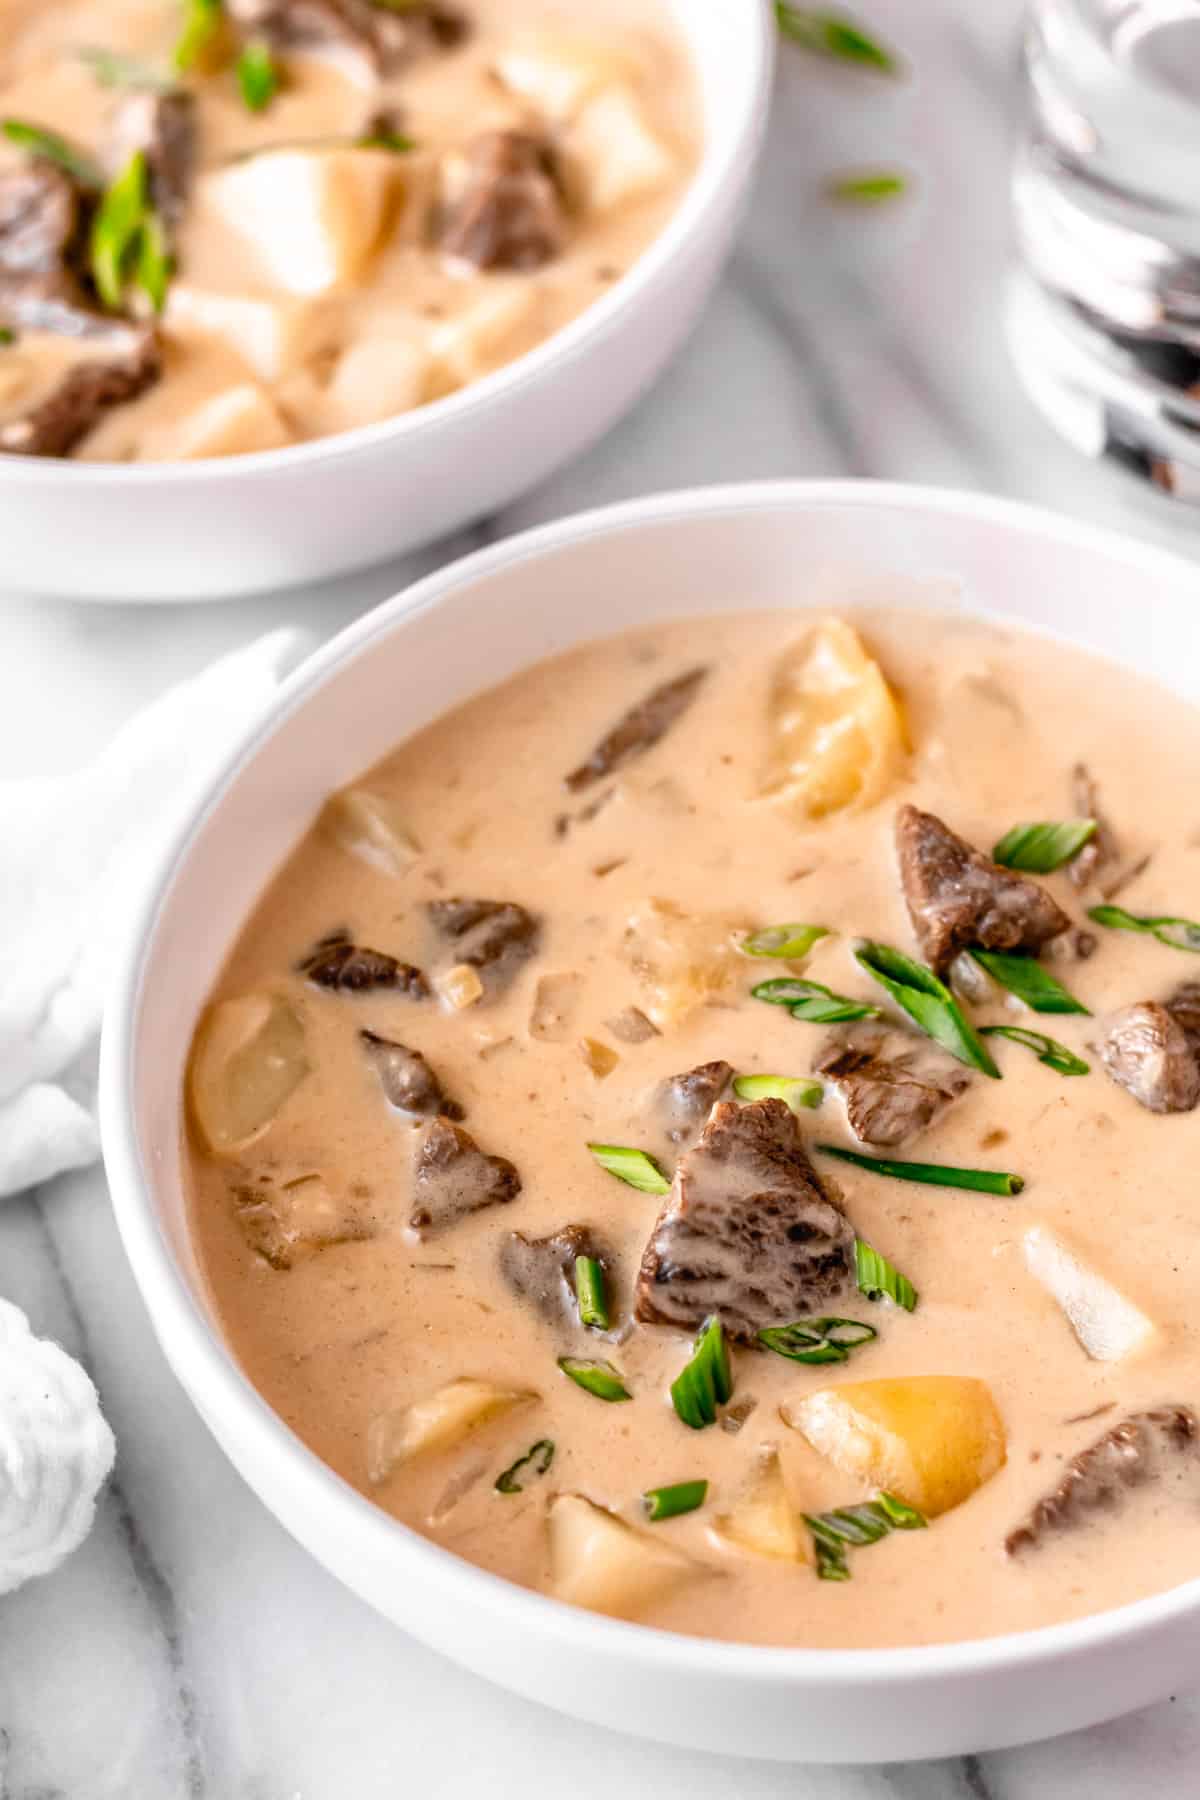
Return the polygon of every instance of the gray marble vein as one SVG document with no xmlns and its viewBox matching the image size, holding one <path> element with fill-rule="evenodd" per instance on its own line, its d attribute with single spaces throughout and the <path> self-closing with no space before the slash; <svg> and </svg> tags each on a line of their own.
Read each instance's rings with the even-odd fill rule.
<svg viewBox="0 0 1200 1800">
<path fill-rule="evenodd" d="M 92 1171 L 0 1208 L 0 1290 L 88 1363 L 120 1442 L 117 1469 L 88 1542 L 57 1574 L 0 1601 L 0 1800 L 386 1800 L 411 1791 L 426 1800 L 524 1800 L 542 1788 L 580 1800 L 649 1795 L 661 1800 L 1187 1800 L 1200 1793 L 1200 1696 L 1187 1696 L 1088 1733 L 1001 1754 L 874 1769 L 784 1768 L 645 1745 L 556 1716 L 454 1669 L 372 1614 L 295 1546 L 225 1461 L 166 1369 L 120 1249 L 101 1175 Z M 0 600 L 0 773 L 65 771 L 93 752 L 135 707 L 215 656 L 274 624 L 296 621 L 325 637 L 414 577 L 510 532 L 586 506 L 695 483 L 781 475 L 858 475 L 938 482 L 1034 499 L 1192 551 L 1195 526 L 1114 475 L 1075 460 L 1020 395 L 998 331 L 1008 234 L 1005 187 L 1019 0 L 856 0 L 856 7 L 907 59 L 911 81 L 886 84 L 784 53 L 766 156 L 733 262 L 692 339 L 654 389 L 609 438 L 514 505 L 403 561 L 301 592 L 221 606 L 140 608 Z M 914 193 L 899 206 L 868 213 L 831 207 L 823 189 L 832 173 L 870 163 L 910 170 Z"/>
</svg>

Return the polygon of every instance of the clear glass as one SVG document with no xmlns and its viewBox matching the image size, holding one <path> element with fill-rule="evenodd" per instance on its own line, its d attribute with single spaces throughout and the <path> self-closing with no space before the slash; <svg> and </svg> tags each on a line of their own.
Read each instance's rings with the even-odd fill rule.
<svg viewBox="0 0 1200 1800">
<path fill-rule="evenodd" d="M 1090 455 L 1111 457 L 1175 498 L 1200 504 L 1200 0 L 1036 0 L 1027 17 L 1023 56 L 1027 90 L 1026 125 L 1014 166 L 1013 194 L 1019 261 L 1010 292 L 1008 319 L 1013 356 L 1034 398 L 1063 433 Z"/>
</svg>

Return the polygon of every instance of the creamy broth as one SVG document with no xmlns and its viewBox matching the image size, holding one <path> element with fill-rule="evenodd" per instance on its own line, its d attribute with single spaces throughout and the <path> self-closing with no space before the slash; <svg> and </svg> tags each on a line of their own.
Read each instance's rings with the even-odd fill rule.
<svg viewBox="0 0 1200 1800">
<path fill-rule="evenodd" d="M 282 867 L 232 951 L 214 999 L 283 995 L 302 1022 L 309 1069 L 256 1140 L 224 1155 L 191 1147 L 192 1224 L 215 1306 L 237 1356 L 260 1391 L 319 1457 L 391 1514 L 468 1559 L 535 1589 L 569 1592 L 551 1561 L 547 1519 L 556 1496 L 580 1495 L 698 1565 L 659 1600 L 612 1607 L 666 1628 L 770 1645 L 913 1645 L 1007 1632 L 1091 1613 L 1200 1575 L 1200 1467 L 1191 1444 L 1162 1458 L 1154 1477 L 1010 1556 L 1004 1542 L 1084 1451 L 1130 1413 L 1197 1402 L 1200 1230 L 1192 1191 L 1200 1113 L 1152 1113 L 1108 1075 L 1097 1050 L 1111 1009 L 1167 995 L 1191 974 L 1193 959 L 1147 935 L 1094 927 L 1094 947 L 1074 935 L 1105 879 L 1150 856 L 1119 897 L 1134 914 L 1200 911 L 1200 821 L 1179 772 L 1193 766 L 1196 717 L 1181 701 L 1079 651 L 981 623 L 898 611 L 854 619 L 902 707 L 909 749 L 876 773 L 879 797 L 810 817 L 804 784 L 778 787 L 780 673 L 809 629 L 798 615 L 771 613 L 656 626 L 580 648 L 474 698 L 404 744 L 362 784 L 391 802 L 415 845 L 404 873 L 389 873 L 337 842 L 327 815 Z M 917 954 L 892 842 L 896 809 L 911 800 L 986 852 L 1016 822 L 1073 817 L 1071 767 L 1088 764 L 1120 851 L 1083 891 L 1062 871 L 1033 878 L 1068 912 L 1073 926 L 1040 960 L 1095 1016 L 1034 1014 L 994 988 L 970 1015 L 1047 1033 L 1091 1065 L 1086 1078 L 1060 1075 L 1019 1043 L 988 1037 L 1004 1079 L 978 1074 L 934 1122 L 891 1150 L 855 1141 L 832 1083 L 798 1125 L 819 1179 L 853 1224 L 920 1292 L 915 1312 L 854 1293 L 792 1312 L 863 1319 L 879 1333 L 842 1364 L 808 1367 L 735 1343 L 733 1404 L 714 1427 L 691 1431 L 674 1415 L 667 1391 L 691 1354 L 693 1332 L 631 1320 L 634 1278 L 663 1200 L 613 1179 L 588 1153 L 588 1141 L 646 1148 L 666 1170 L 692 1152 L 668 1141 L 655 1091 L 665 1078 L 720 1057 L 738 1071 L 809 1077 L 832 1030 L 749 997 L 754 984 L 793 973 L 896 1012 L 853 959 L 859 934 Z M 814 1566 L 741 1549 L 718 1532 L 768 1445 L 777 1449 L 792 1516 L 866 1501 L 877 1484 L 847 1475 L 780 1416 L 810 1394 L 849 1383 L 935 1375 L 985 1382 L 1003 1425 L 1007 1459 L 957 1506 L 849 1554 L 850 1580 L 817 1580 Z M 409 1228 L 417 1147 L 430 1126 L 390 1107 L 359 1035 L 363 1028 L 422 1051 L 479 1147 L 518 1166 L 522 1191 L 419 1240 Z M 506 1284 L 497 1261 L 511 1232 L 538 1238 L 573 1222 L 589 1227 L 612 1254 L 612 1339 L 548 1319 Z M 691 1009 L 647 983 L 643 937 L 651 899 L 700 922 L 724 955 L 742 932 L 788 920 L 825 924 L 830 932 L 797 964 L 733 953 L 720 988 Z M 540 942 L 501 993 L 455 1009 L 444 973 L 455 956 L 428 923 L 426 905 L 458 894 L 517 902 L 540 919 Z M 1023 1234 L 1038 1224 L 1055 1233 L 1153 1323 L 1150 1338 L 1117 1361 L 1092 1360 L 1023 1255 Z M 370 1480 L 376 1424 L 466 1375 L 538 1397 Z M 316 1173 L 351 1238 L 274 1268 L 256 1250 L 234 1190 L 266 1174 L 277 1186 Z M 703 663 L 708 672 L 665 736 L 610 777 L 572 795 L 563 780 L 646 691 Z M 434 995 L 323 990 L 296 966 L 336 930 L 428 973 Z M 880 1155 L 1021 1173 L 1027 1185 L 1014 1197 L 905 1183 L 825 1158 L 821 1141 Z M 560 1355 L 606 1359 L 621 1371 L 633 1401 L 608 1405 L 559 1373 Z M 710 1483 L 705 1505 L 668 1523 L 645 1523 L 642 1492 L 698 1477 Z M 555 1443 L 553 1466 L 518 1494 L 497 1493 L 495 1478 L 541 1439 Z M 634 1045 L 610 1024 L 630 1006 L 657 1012 L 660 1033 Z M 569 973 L 572 991 L 555 990 L 531 1032 L 540 982 Z"/>
<path fill-rule="evenodd" d="M 61 256 L 16 238 L 33 202 L 3 186 L 46 160 L 0 140 L 0 319 L 15 339 L 0 350 L 0 448 L 105 460 L 183 459 L 269 449 L 387 418 L 458 389 L 520 355 L 573 319 L 623 275 L 663 227 L 695 165 L 699 143 L 697 87 L 687 55 L 658 0 L 605 0 L 600 8 L 552 0 L 475 0 L 416 9 L 459 21 L 463 32 L 374 63 L 347 45 L 295 45 L 292 16 L 305 9 L 400 19 L 363 0 L 229 0 L 223 34 L 175 84 L 188 114 L 179 162 L 182 203 L 168 233 L 174 266 L 156 322 L 132 261 L 124 302 L 103 307 L 95 289 L 88 235 L 96 199 L 77 191 L 79 219 Z M 109 85 L 80 53 L 98 50 L 158 79 L 168 78 L 185 10 L 174 0 L 0 0 L 0 115 L 63 135 L 111 181 L 129 166 L 131 109 L 155 97 Z M 86 358 L 136 366 L 128 392 L 99 404 L 68 393 L 75 436 L 36 410 L 61 388 L 62 336 L 86 337 Z M 250 111 L 239 90 L 236 58 L 246 45 L 267 43 L 280 87 L 262 111 Z M 485 140 L 517 147 L 498 221 L 471 158 Z M 105 337 L 125 313 L 155 325 L 138 348 Z M 44 293 L 71 301 L 48 335 Z M 158 196 L 153 136 L 147 141 L 151 202 Z M 260 31 L 237 23 L 261 13 L 269 23 Z M 455 226 L 475 200 L 474 224 Z"/>
</svg>

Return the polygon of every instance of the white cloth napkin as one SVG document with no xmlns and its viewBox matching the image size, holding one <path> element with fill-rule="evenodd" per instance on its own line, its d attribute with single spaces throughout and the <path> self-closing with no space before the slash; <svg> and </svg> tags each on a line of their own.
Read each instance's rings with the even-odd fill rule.
<svg viewBox="0 0 1200 1800">
<path fill-rule="evenodd" d="M 285 629 L 270 634 L 165 694 L 126 726 L 93 765 L 68 776 L 0 783 L 0 1198 L 97 1159 L 100 1147 L 94 1107 L 99 1026 L 113 958 L 153 852 L 214 769 L 308 647 L 305 634 Z"/>
</svg>

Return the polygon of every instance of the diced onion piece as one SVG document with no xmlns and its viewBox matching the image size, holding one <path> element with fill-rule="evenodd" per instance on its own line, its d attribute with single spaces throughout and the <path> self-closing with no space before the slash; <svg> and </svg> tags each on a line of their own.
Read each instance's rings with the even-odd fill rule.
<svg viewBox="0 0 1200 1800">
<path fill-rule="evenodd" d="M 254 992 L 215 1005 L 202 1020 L 192 1051 L 189 1090 L 193 1120 L 207 1149 L 218 1155 L 236 1154 L 265 1132 L 296 1087 L 310 1071 L 302 1019 L 289 1001 L 278 993 Z"/>
<path fill-rule="evenodd" d="M 851 1383 L 816 1391 L 780 1409 L 784 1422 L 796 1429 L 841 1472 L 870 1485 L 893 1492 L 930 1518 L 963 1502 L 1007 1460 L 1004 1427 L 987 1384 L 970 1377 L 926 1376 Z"/>
<path fill-rule="evenodd" d="M 627 86 L 609 86 L 586 103 L 564 138 L 573 170 L 582 188 L 587 207 L 594 212 L 609 211 L 649 197 L 665 188 L 677 176 L 677 159 L 652 129 L 638 100 Z"/>
<path fill-rule="evenodd" d="M 550 31 L 532 31 L 519 34 L 496 54 L 493 66 L 501 82 L 512 92 L 533 103 L 538 111 L 561 124 L 574 117 L 587 100 L 604 87 L 636 75 L 631 58 L 608 46 Z"/>
<path fill-rule="evenodd" d="M 662 1540 L 652 1538 L 579 1495 L 562 1494 L 550 1502 L 549 1521 L 552 1590 L 565 1602 L 619 1617 L 632 1618 L 692 1580 L 708 1573 L 703 1565 Z"/>
<path fill-rule="evenodd" d="M 579 1049 L 585 1063 L 595 1079 L 604 1080 L 617 1067 L 620 1060 L 618 1053 L 609 1046 L 594 1038 L 586 1037 L 580 1041 Z"/>
<path fill-rule="evenodd" d="M 1058 1304 L 1087 1355 L 1097 1361 L 1115 1362 L 1144 1347 L 1156 1331 L 1153 1322 L 1103 1277 L 1084 1263 L 1048 1228 L 1041 1224 L 1026 1230 L 1022 1242 L 1027 1268 Z"/>
<path fill-rule="evenodd" d="M 632 909 L 624 936 L 624 952 L 642 987 L 645 1011 L 660 1030 L 676 1024 L 701 1005 L 734 998 L 746 966 L 736 946 L 749 926 L 746 919 L 688 914 L 672 902 L 652 898 Z"/>
<path fill-rule="evenodd" d="M 361 148 L 316 149 L 281 148 L 256 154 L 210 173 L 203 182 L 202 202 L 245 240 L 268 277 L 285 293 L 320 294 L 359 280 L 382 235 L 389 215 L 398 204 L 403 190 L 402 159 L 387 151 Z"/>
<path fill-rule="evenodd" d="M 487 1421 L 538 1398 L 534 1392 L 504 1387 L 475 1378 L 460 1378 L 445 1385 L 428 1397 L 405 1408 L 376 1416 L 368 1426 L 368 1480 L 377 1484 L 388 1478 L 395 1468 L 417 1456 L 450 1448 Z"/>
<path fill-rule="evenodd" d="M 475 1003 L 482 997 L 484 990 L 481 978 L 475 967 L 469 964 L 456 964 L 435 978 L 434 985 L 440 997 L 453 1010 L 463 1010 Z"/>
<path fill-rule="evenodd" d="M 563 1041 L 568 1034 L 572 1018 L 578 1004 L 582 982 L 581 976 L 575 972 L 549 973 L 540 978 L 536 986 L 529 1024 L 530 1035 L 538 1041 L 554 1043 Z"/>
<path fill-rule="evenodd" d="M 404 820 L 394 800 L 362 787 L 351 787 L 332 795 L 322 810 L 320 827 L 339 847 L 387 874 L 403 875 L 420 853 L 420 846 Z"/>
<path fill-rule="evenodd" d="M 885 794 L 901 773 L 906 752 L 904 722 L 898 701 L 854 628 L 835 618 L 824 618 L 812 625 L 786 655 L 775 672 L 769 704 L 769 751 L 761 792 L 784 800 L 800 820 L 818 819 L 843 809 L 870 806 Z"/>
<path fill-rule="evenodd" d="M 235 1190 L 235 1218 L 250 1249 L 277 1269 L 287 1270 L 333 1244 L 357 1239 L 367 1235 L 342 1202 L 336 1199 L 320 1175 L 312 1174 L 271 1186 L 248 1184 Z"/>
<path fill-rule="evenodd" d="M 716 1517 L 713 1528 L 717 1535 L 739 1549 L 784 1561 L 800 1562 L 809 1561 L 807 1538 L 789 1498 L 778 1452 L 769 1446 L 761 1454 L 749 1481 L 729 1512 Z"/>
</svg>

